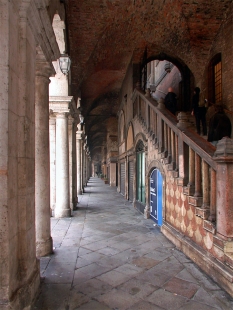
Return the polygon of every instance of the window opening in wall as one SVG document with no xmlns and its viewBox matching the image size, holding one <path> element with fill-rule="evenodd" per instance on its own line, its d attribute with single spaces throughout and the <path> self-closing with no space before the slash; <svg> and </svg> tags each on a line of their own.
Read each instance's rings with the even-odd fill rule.
<svg viewBox="0 0 233 310">
<path fill-rule="evenodd" d="M 142 203 L 145 203 L 145 156 L 144 145 L 142 141 L 140 141 L 136 149 L 137 154 L 136 158 L 137 164 L 137 174 L 136 172 L 137 180 L 137 187 L 136 196 L 138 201 Z"/>
<path fill-rule="evenodd" d="M 168 89 L 171 88 L 176 95 L 177 99 L 177 110 L 179 111 L 183 110 L 182 103 L 181 93 L 180 87 L 182 80 L 181 72 L 179 70 L 173 63 L 166 60 L 152 60 L 144 65 L 141 70 L 141 86 L 143 90 L 149 89 L 151 94 L 152 98 L 158 101 L 161 98 L 165 98 L 168 92 Z"/>
<path fill-rule="evenodd" d="M 222 66 L 221 61 L 214 65 L 214 80 L 215 88 L 214 86 L 215 92 L 215 103 L 220 103 L 222 100 Z"/>
<path fill-rule="evenodd" d="M 222 67 L 221 54 L 218 54 L 214 56 L 210 62 L 208 72 L 208 100 L 212 103 L 219 104 L 217 103 L 222 103 Z"/>
</svg>

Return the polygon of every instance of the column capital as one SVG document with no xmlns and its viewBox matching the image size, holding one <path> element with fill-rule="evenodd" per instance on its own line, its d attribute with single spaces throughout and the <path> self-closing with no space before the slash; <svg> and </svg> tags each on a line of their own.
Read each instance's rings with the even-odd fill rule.
<svg viewBox="0 0 233 310">
<path fill-rule="evenodd" d="M 70 113 L 66 112 L 60 111 L 62 112 L 56 112 L 54 113 L 56 117 L 56 119 L 60 118 L 58 119 L 68 119 L 69 114 Z"/>
<path fill-rule="evenodd" d="M 69 105 L 70 107 L 70 103 L 73 99 L 73 97 L 71 96 L 50 96 L 49 99 L 49 109 L 54 113 L 68 113 L 70 112 Z"/>
<path fill-rule="evenodd" d="M 227 137 L 223 137 L 217 144 L 216 151 L 215 151 L 213 159 L 217 162 L 233 163 L 233 139 Z"/>
</svg>

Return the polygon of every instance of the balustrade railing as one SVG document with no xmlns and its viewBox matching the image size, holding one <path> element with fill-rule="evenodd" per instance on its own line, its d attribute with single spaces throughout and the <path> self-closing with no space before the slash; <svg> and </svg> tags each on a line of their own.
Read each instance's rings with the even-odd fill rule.
<svg viewBox="0 0 233 310">
<path fill-rule="evenodd" d="M 180 116 L 178 119 L 174 116 L 161 105 L 159 105 L 152 99 L 139 90 L 135 90 L 133 97 L 134 113 L 134 117 L 138 117 L 139 120 L 148 137 L 154 145 L 167 168 L 174 176 L 179 179 L 179 184 L 183 186 L 183 193 L 189 196 L 189 203 L 196 207 L 196 215 L 201 217 L 206 220 L 214 222 L 216 218 L 216 172 L 217 164 L 213 157 L 215 151 L 214 147 L 200 136 L 190 129 L 187 119 L 187 115 L 183 112 L 184 117 Z"/>
</svg>

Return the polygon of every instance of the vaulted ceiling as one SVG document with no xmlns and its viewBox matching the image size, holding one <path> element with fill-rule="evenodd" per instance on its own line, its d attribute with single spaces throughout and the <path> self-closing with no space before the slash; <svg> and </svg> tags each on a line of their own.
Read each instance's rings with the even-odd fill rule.
<svg viewBox="0 0 233 310">
<path fill-rule="evenodd" d="M 126 0 L 65 0 L 68 42 L 68 49 L 72 60 L 71 77 L 71 94 L 77 97 L 81 95 L 81 105 L 83 110 L 90 149 L 93 150 L 105 144 L 106 134 L 110 130 L 107 126 L 106 118 L 116 116 L 120 104 L 118 95 L 128 67 L 131 61 L 135 63 L 140 63 L 146 46 L 149 56 L 155 56 L 160 53 L 164 53 L 174 58 L 181 59 L 192 71 L 197 64 L 201 67 L 206 63 L 212 43 L 219 30 L 221 23 L 226 19 L 229 8 L 232 4 L 232 0 Z"/>
</svg>

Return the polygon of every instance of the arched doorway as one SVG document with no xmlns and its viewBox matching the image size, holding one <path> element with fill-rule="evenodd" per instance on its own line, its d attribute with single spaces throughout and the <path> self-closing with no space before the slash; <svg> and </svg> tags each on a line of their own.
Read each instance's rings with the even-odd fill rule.
<svg viewBox="0 0 233 310">
<path fill-rule="evenodd" d="M 159 225 L 157 226 L 162 226 L 163 221 L 162 214 L 163 194 L 163 179 L 162 175 L 158 169 L 157 168 L 152 171 L 152 172 L 150 176 L 150 217 Z"/>
</svg>

